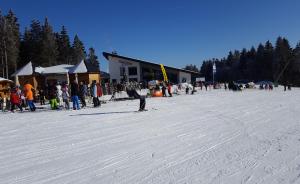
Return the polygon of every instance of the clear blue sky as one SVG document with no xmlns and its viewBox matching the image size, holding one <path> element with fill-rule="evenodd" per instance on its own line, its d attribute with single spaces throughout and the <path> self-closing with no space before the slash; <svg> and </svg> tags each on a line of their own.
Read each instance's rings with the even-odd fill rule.
<svg viewBox="0 0 300 184">
<path fill-rule="evenodd" d="M 300 39 L 300 0 L 294 0 L 109 0 L 105 1 L 97 0 L 0 0 L 0 8 L 5 14 L 10 8 L 16 13 L 23 32 L 25 26 L 29 25 L 32 19 L 43 21 L 46 15 L 56 31 L 59 31 L 62 24 L 66 26 L 71 37 L 77 33 L 87 47 L 94 47 L 99 56 L 102 70 L 107 71 L 107 63 L 101 52 L 115 50 L 121 55 L 153 61 L 176 67 L 183 67 L 187 64 L 195 64 L 199 67 L 204 59 L 225 57 L 229 51 L 236 49 L 249 48 L 253 45 L 257 46 L 259 42 L 270 40 L 274 42 L 279 35 L 287 37 L 293 47 Z"/>
</svg>

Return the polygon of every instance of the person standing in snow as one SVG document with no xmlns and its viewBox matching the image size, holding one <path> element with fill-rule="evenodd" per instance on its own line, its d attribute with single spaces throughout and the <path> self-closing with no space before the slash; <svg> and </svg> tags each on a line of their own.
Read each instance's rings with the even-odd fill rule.
<svg viewBox="0 0 300 184">
<path fill-rule="evenodd" d="M 83 107 L 81 108 L 86 107 L 86 103 L 85 98 L 87 91 L 87 87 L 83 81 L 81 83 L 80 81 L 79 90 L 79 98 L 81 102 L 82 106 Z"/>
<path fill-rule="evenodd" d="M 98 98 L 97 89 L 96 81 L 95 80 L 92 82 L 91 89 L 91 96 L 93 97 L 93 101 L 94 107 L 98 107 L 99 106 L 98 102 Z"/>
<path fill-rule="evenodd" d="M 39 91 L 39 95 L 40 103 L 41 105 L 45 105 L 45 93 L 43 89 L 40 89 Z"/>
<path fill-rule="evenodd" d="M 162 95 L 163 97 L 167 97 L 166 94 L 166 88 L 164 82 L 162 85 Z"/>
<path fill-rule="evenodd" d="M 52 85 L 50 88 L 49 96 L 50 106 L 52 110 L 54 110 L 58 109 L 58 106 L 57 97 L 58 99 L 57 94 L 58 96 L 57 87 L 54 85 Z"/>
<path fill-rule="evenodd" d="M 64 104 L 65 107 L 68 111 L 70 109 L 69 100 L 69 96 L 70 98 L 69 94 L 67 84 L 64 84 L 62 88 L 62 97 Z"/>
<path fill-rule="evenodd" d="M 28 81 L 24 86 L 24 90 L 26 101 L 30 109 L 30 111 L 35 111 L 36 109 L 36 108 L 33 101 L 34 100 L 33 93 L 34 88 L 33 87 Z"/>
<path fill-rule="evenodd" d="M 20 110 L 22 113 L 23 111 L 23 109 L 21 105 L 21 99 L 17 92 L 17 89 L 15 88 L 13 88 L 11 92 L 10 98 L 11 102 L 11 112 L 13 112 L 14 114 L 15 106 L 17 106 Z"/>
<path fill-rule="evenodd" d="M 60 88 L 62 88 L 59 82 L 58 82 L 56 86 L 57 92 L 58 105 L 61 107 L 63 106 L 62 91 L 62 89 Z"/>
<path fill-rule="evenodd" d="M 168 92 L 170 97 L 172 97 L 171 87 L 172 89 L 171 83 L 168 83 L 168 87 L 167 85 L 168 89 Z"/>
<path fill-rule="evenodd" d="M 101 103 L 99 98 L 103 95 L 102 88 L 99 82 L 96 84 L 97 88 L 97 96 L 98 106 L 101 106 Z"/>
<path fill-rule="evenodd" d="M 73 110 L 78 110 L 80 109 L 79 102 L 79 88 L 78 84 L 76 80 L 74 80 L 74 81 L 71 85 L 71 96 L 73 104 Z"/>
</svg>

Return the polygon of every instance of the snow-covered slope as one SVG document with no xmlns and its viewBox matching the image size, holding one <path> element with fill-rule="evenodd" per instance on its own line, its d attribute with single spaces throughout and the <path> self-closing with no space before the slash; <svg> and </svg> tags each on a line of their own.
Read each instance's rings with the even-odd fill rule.
<svg viewBox="0 0 300 184">
<path fill-rule="evenodd" d="M 139 101 L 132 101 L 112 102 L 95 109 L 91 108 L 78 111 L 56 111 L 29 113 L 0 114 L 0 183 L 52 183 L 102 183 L 106 184 L 113 183 L 198 183 L 300 183 L 300 90 L 285 92 L 278 89 L 271 92 L 267 91 L 251 90 L 236 93 L 220 90 L 206 92 L 201 90 L 194 95 L 183 95 L 170 98 L 157 98 L 147 99 L 147 112 L 137 113 Z"/>
</svg>

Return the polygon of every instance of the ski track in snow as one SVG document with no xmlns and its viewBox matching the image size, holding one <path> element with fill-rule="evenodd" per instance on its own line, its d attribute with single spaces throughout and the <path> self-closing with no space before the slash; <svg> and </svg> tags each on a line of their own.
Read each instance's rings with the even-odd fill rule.
<svg viewBox="0 0 300 184">
<path fill-rule="evenodd" d="M 0 113 L 0 184 L 23 183 L 33 184 L 62 183 L 156 183 L 231 183 L 245 184 L 250 183 L 300 183 L 300 89 L 284 92 L 280 88 L 273 91 L 246 90 L 242 92 L 226 92 L 222 90 L 208 91 L 200 91 L 193 95 L 182 95 L 171 98 L 155 98 L 147 99 L 146 107 L 148 111 L 140 113 L 136 113 L 139 104 L 138 100 L 107 103 L 96 109 L 90 108 L 77 111 L 49 111 L 34 113 Z"/>
</svg>

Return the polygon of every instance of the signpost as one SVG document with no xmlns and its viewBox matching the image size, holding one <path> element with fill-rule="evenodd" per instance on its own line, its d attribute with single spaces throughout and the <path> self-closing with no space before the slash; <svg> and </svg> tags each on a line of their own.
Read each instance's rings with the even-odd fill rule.
<svg viewBox="0 0 300 184">
<path fill-rule="evenodd" d="M 213 66 L 213 85 L 214 83 L 214 76 L 216 72 L 216 66 L 214 61 Z"/>
</svg>

